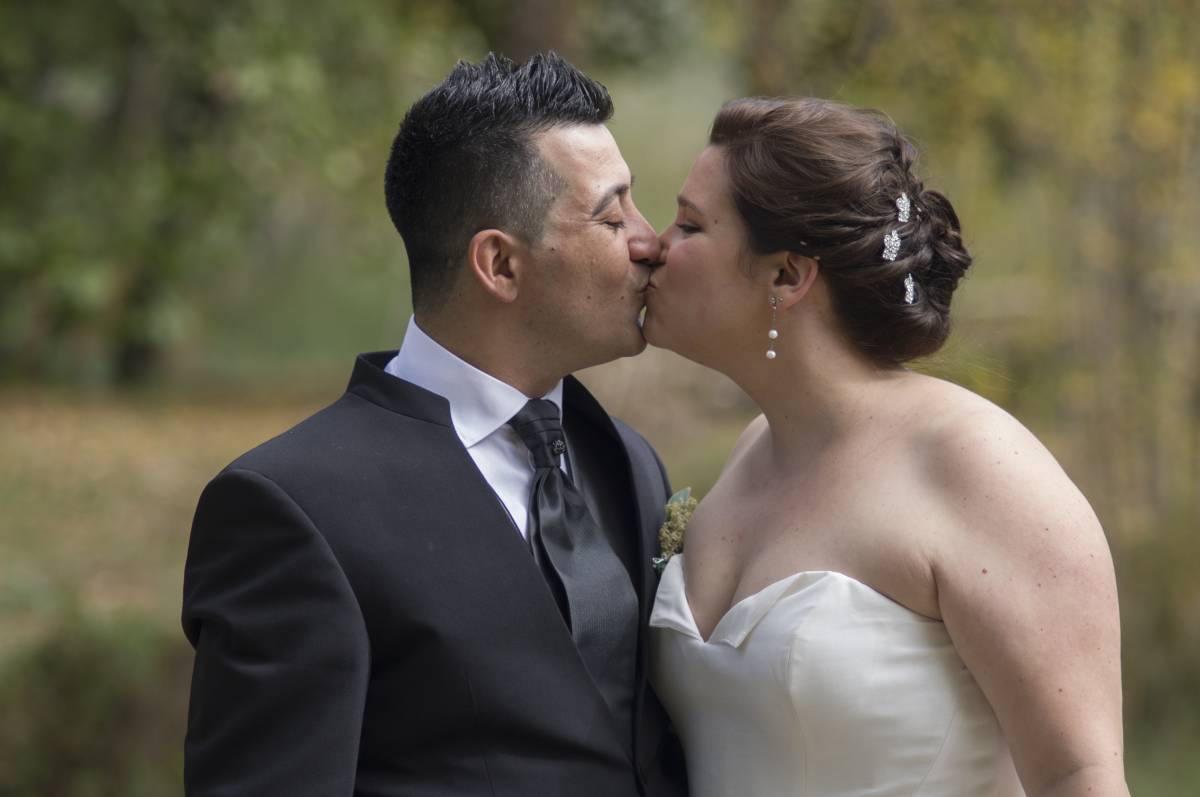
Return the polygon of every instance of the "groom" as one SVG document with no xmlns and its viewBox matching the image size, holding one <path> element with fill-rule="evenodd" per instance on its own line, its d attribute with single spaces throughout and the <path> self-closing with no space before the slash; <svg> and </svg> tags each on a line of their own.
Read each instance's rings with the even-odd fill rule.
<svg viewBox="0 0 1200 797">
<path fill-rule="evenodd" d="M 183 626 L 196 652 L 185 755 L 188 795 L 450 795 L 607 797 L 686 794 L 681 754 L 659 702 L 647 686 L 647 622 L 656 583 L 650 564 L 668 488 L 661 464 L 644 439 L 608 416 L 570 372 L 640 352 L 645 345 L 637 322 L 650 269 L 659 259 L 658 239 L 632 202 L 630 172 L 605 124 L 613 109 L 604 88 L 552 53 L 518 66 L 492 55 L 479 64 L 462 63 L 409 111 L 393 144 L 385 178 L 388 210 L 404 241 L 410 262 L 414 314 L 400 350 L 359 356 L 346 393 L 331 406 L 235 461 L 208 484 L 197 507 L 184 578 Z"/>
</svg>

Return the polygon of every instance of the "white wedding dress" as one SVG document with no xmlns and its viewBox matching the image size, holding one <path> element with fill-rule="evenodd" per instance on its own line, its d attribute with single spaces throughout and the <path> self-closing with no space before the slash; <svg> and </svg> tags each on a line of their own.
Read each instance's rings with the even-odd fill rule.
<svg viewBox="0 0 1200 797">
<path fill-rule="evenodd" d="M 667 562 L 650 621 L 653 684 L 683 741 L 692 797 L 1022 797 L 1009 752 L 991 708 L 955 650 L 943 624 L 909 610 L 861 582 L 833 571 L 800 572 L 774 583 L 734 605 L 719 622 L 706 643 L 698 631 L 685 594 L 682 554 Z"/>
</svg>

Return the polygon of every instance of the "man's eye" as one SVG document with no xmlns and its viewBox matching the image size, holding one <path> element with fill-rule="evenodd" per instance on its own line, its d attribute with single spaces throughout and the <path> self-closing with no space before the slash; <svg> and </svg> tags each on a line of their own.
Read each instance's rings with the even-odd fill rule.
<svg viewBox="0 0 1200 797">
<path fill-rule="evenodd" d="M 626 227 L 625 221 L 604 221 L 604 225 L 615 231 L 618 231 Z"/>
<path fill-rule="evenodd" d="M 700 228 L 694 225 L 685 222 L 683 223 L 677 222 L 675 226 L 682 232 L 689 235 L 700 231 Z"/>
</svg>

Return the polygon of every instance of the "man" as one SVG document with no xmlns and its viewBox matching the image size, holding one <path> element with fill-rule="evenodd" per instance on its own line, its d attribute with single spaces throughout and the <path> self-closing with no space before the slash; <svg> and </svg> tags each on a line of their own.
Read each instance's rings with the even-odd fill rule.
<svg viewBox="0 0 1200 797">
<path fill-rule="evenodd" d="M 632 177 L 605 125 L 613 108 L 604 88 L 552 53 L 518 67 L 493 55 L 477 65 L 463 63 L 409 111 L 395 140 L 385 179 L 388 209 L 407 246 L 415 311 L 400 351 L 361 355 L 342 399 L 231 464 L 208 485 L 198 504 L 185 573 L 183 624 L 196 651 L 184 778 L 190 795 L 684 795 L 682 753 L 646 680 L 646 626 L 656 583 L 651 564 L 668 489 L 661 465 L 646 441 L 606 414 L 570 372 L 643 350 L 638 318 L 649 273 L 659 256 L 658 239 L 632 202 Z"/>
</svg>

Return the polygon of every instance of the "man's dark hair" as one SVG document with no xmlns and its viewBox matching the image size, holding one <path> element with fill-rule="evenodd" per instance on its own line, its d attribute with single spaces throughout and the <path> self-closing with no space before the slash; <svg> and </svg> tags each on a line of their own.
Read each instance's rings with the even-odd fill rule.
<svg viewBox="0 0 1200 797">
<path fill-rule="evenodd" d="M 539 240 L 546 215 L 563 181 L 540 157 L 532 137 L 556 125 L 601 124 L 612 116 L 612 103 L 606 88 L 552 52 L 535 55 L 519 67 L 506 57 L 490 54 L 476 65 L 461 60 L 443 81 L 408 110 L 393 143 L 385 174 L 385 193 L 388 212 L 404 241 L 409 260 L 414 307 L 435 308 L 448 298 L 470 238 L 481 229 L 500 228 L 533 244 Z"/>
</svg>

